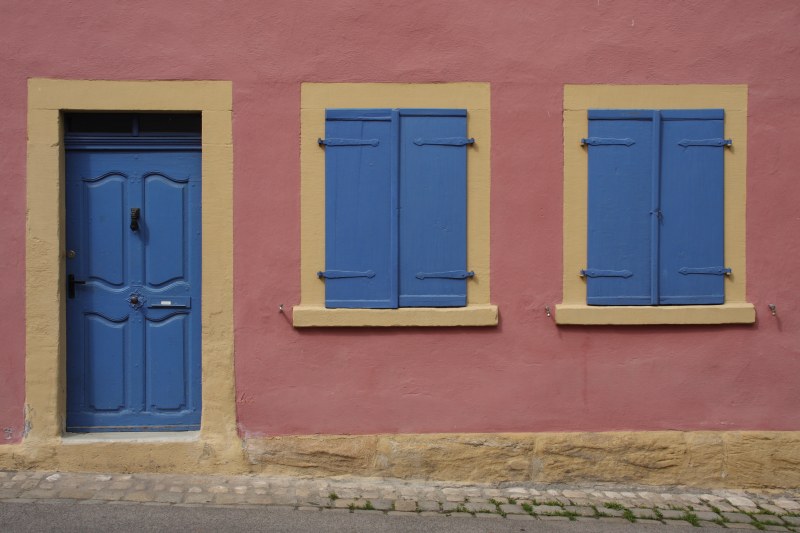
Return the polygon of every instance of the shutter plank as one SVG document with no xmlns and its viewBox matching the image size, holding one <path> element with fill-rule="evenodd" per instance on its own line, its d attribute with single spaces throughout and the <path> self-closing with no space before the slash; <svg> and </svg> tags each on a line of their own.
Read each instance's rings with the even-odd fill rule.
<svg viewBox="0 0 800 533">
<path fill-rule="evenodd" d="M 467 204 L 466 187 L 467 144 L 472 140 L 467 137 L 466 112 L 454 110 L 400 110 L 400 223 L 399 306 L 404 307 L 448 307 L 465 306 L 467 281 L 471 274 L 466 266 L 466 208 Z"/>
<path fill-rule="evenodd" d="M 604 275 L 586 276 L 588 305 L 649 305 L 653 303 L 651 265 L 653 178 L 653 112 L 636 110 L 621 112 L 590 112 L 589 137 L 608 139 L 625 139 L 633 142 L 589 144 L 587 148 L 589 156 L 588 167 L 588 199 L 587 272 L 625 273 L 625 275 Z"/>
<path fill-rule="evenodd" d="M 345 142 L 332 142 L 325 146 L 326 244 L 325 264 L 326 308 L 397 308 L 396 213 L 397 209 L 396 174 L 393 164 L 394 128 L 391 113 L 387 110 L 329 110 L 326 114 L 326 138 Z"/>
<path fill-rule="evenodd" d="M 724 144 L 717 142 L 686 142 L 686 140 L 724 140 L 724 123 L 721 110 L 692 110 L 691 115 L 682 115 L 676 111 L 664 112 L 661 172 L 662 176 L 661 201 L 663 217 L 661 224 L 660 251 L 660 304 L 724 304 L 724 230 L 723 226 L 724 208 L 723 194 L 724 184 Z"/>
</svg>

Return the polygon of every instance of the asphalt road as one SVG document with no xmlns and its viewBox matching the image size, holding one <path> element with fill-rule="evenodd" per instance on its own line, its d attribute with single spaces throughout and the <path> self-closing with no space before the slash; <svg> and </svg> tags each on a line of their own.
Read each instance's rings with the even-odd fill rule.
<svg viewBox="0 0 800 533">
<path fill-rule="evenodd" d="M 661 531 L 665 533 L 684 531 L 685 527 L 658 525 L 605 523 L 595 519 L 579 522 L 514 521 L 506 519 L 409 515 L 391 516 L 380 513 L 363 513 L 303 511 L 277 507 L 260 507 L 244 508 L 201 506 L 193 507 L 157 506 L 140 504 L 122 505 L 93 505 L 61 500 L 42 500 L 34 503 L 0 503 L 0 533 L 59 531 L 57 532 L 111 532 L 115 533 L 136 532 L 271 532 L 341 531 L 351 533 L 415 532 L 478 533 L 568 532 L 627 533 L 642 531 Z"/>
</svg>

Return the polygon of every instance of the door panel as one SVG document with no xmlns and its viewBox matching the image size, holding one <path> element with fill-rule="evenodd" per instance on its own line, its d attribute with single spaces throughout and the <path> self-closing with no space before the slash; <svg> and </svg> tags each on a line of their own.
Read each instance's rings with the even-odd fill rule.
<svg viewBox="0 0 800 533">
<path fill-rule="evenodd" d="M 201 401 L 200 310 L 200 223 L 200 150 L 67 150 L 66 167 L 67 249 L 76 252 L 67 261 L 67 273 L 83 284 L 74 285 L 74 298 L 67 298 L 67 431 L 138 431 L 199 429 Z M 138 229 L 131 229 L 131 208 L 139 208 Z"/>
<path fill-rule="evenodd" d="M 144 179 L 144 201 L 148 214 L 147 224 L 143 229 L 147 236 L 145 280 L 153 287 L 162 286 L 170 282 L 184 280 L 186 269 L 186 261 L 184 249 L 187 219 L 186 208 L 188 181 L 180 181 L 174 178 L 153 173 Z"/>
<path fill-rule="evenodd" d="M 149 386 L 148 397 L 148 405 L 153 409 L 160 411 L 172 411 L 184 408 L 187 402 L 186 388 L 183 377 L 187 372 L 187 364 L 189 345 L 187 332 L 188 326 L 187 313 L 179 313 L 171 316 L 162 321 L 148 320 L 146 324 L 148 382 Z"/>
<path fill-rule="evenodd" d="M 129 321 L 115 322 L 98 315 L 86 314 L 84 324 L 84 337 L 87 345 L 85 366 L 86 370 L 86 390 L 89 394 L 88 405 L 94 410 L 100 411 L 119 410 L 125 405 L 125 368 L 128 339 Z M 114 354 L 113 358 L 108 356 Z"/>
<path fill-rule="evenodd" d="M 122 285 L 125 279 L 126 247 L 126 235 L 123 231 L 124 225 L 124 207 L 127 203 L 127 188 L 128 176 L 117 173 L 96 177 L 81 178 L 80 187 L 84 202 L 83 209 L 86 214 L 86 241 L 84 247 L 88 253 L 87 274 L 91 279 L 118 286 Z"/>
</svg>

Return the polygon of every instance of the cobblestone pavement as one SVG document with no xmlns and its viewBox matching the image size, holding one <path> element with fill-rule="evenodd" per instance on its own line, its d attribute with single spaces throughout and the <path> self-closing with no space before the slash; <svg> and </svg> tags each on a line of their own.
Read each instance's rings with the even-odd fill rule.
<svg viewBox="0 0 800 533">
<path fill-rule="evenodd" d="M 0 472 L 0 503 L 29 503 L 41 500 L 79 500 L 79 504 L 118 505 L 127 502 L 166 506 L 287 506 L 303 512 L 417 514 L 424 516 L 446 516 L 471 519 L 593 521 L 658 524 L 674 527 L 698 527 L 800 532 L 800 491 L 699 490 L 682 487 L 650 487 L 607 484 L 566 485 L 546 485 L 529 483 L 477 484 L 348 477 L 316 478 L 252 475 L 116 474 L 45 472 L 41 471 Z"/>
</svg>

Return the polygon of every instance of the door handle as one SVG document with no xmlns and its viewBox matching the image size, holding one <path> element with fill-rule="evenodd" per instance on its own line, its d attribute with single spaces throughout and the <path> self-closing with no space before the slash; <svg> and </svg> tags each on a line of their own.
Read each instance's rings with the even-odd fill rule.
<svg viewBox="0 0 800 533">
<path fill-rule="evenodd" d="M 68 299 L 75 299 L 75 285 L 83 285 L 87 282 L 84 280 L 76 280 L 74 274 L 68 274 Z"/>
<path fill-rule="evenodd" d="M 139 228 L 140 208 L 130 208 L 130 229 L 133 231 L 137 231 Z"/>
</svg>

